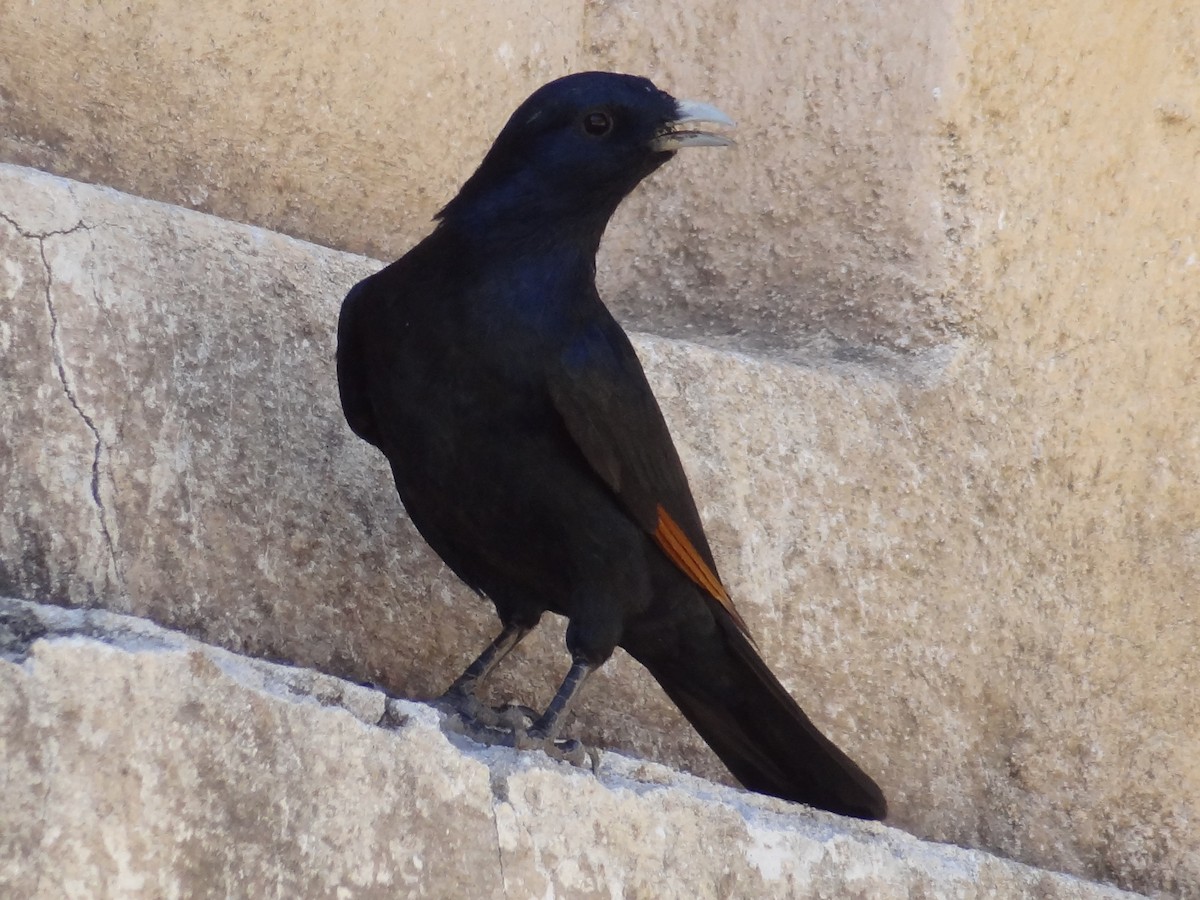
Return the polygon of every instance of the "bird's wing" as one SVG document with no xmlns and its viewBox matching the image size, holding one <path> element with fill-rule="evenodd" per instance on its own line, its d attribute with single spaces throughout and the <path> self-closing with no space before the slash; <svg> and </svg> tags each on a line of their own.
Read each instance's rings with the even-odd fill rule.
<svg viewBox="0 0 1200 900">
<path fill-rule="evenodd" d="M 548 372 L 551 399 L 571 437 L 592 469 L 613 491 L 630 515 L 642 526 L 668 558 L 731 618 L 736 627 L 749 637 L 748 629 L 719 578 L 686 477 L 666 424 L 630 342 L 614 322 L 611 327 L 593 326 L 579 333 Z"/>
</svg>

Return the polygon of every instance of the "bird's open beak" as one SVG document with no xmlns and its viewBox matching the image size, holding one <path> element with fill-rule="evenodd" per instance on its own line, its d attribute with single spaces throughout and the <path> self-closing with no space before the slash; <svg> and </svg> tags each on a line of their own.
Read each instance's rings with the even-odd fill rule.
<svg viewBox="0 0 1200 900">
<path fill-rule="evenodd" d="M 672 151 L 685 147 L 712 146 L 730 146 L 735 142 L 728 137 L 697 125 L 735 127 L 735 122 L 715 107 L 701 102 L 678 100 L 676 104 L 677 116 L 665 124 L 664 129 L 652 139 L 650 146 L 655 152 Z"/>
</svg>

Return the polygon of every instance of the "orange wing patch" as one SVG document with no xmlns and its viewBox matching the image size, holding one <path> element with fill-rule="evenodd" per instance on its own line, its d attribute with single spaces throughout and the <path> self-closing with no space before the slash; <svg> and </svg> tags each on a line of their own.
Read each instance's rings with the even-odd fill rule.
<svg viewBox="0 0 1200 900">
<path fill-rule="evenodd" d="M 730 615 L 740 630 L 753 642 L 746 624 L 734 606 L 728 593 L 715 574 L 696 550 L 690 541 L 660 503 L 657 507 L 657 524 L 652 537 L 673 563 L 697 585 L 719 603 Z"/>
</svg>

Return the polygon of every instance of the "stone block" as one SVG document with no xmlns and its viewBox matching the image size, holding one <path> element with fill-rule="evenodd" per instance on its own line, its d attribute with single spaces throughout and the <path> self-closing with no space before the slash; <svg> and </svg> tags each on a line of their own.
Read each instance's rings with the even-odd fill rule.
<svg viewBox="0 0 1200 900">
<path fill-rule="evenodd" d="M 806 367 L 642 334 L 636 342 L 681 449 L 724 577 L 771 665 L 818 723 L 884 785 L 896 823 L 919 836 L 990 849 L 1016 859 L 1137 889 L 1186 894 L 1200 886 L 1196 677 L 1200 634 L 1191 601 L 1199 581 L 1195 423 L 1183 388 L 1197 364 L 1181 328 L 1191 306 L 1174 281 L 1151 317 L 1129 312 L 1122 340 L 1091 342 L 1064 356 L 1041 331 L 1024 343 L 965 341 L 889 366 L 840 359 Z M 0 431 L 0 585 L 6 593 L 141 615 L 241 653 L 286 660 L 414 698 L 436 695 L 496 630 L 490 608 L 454 581 L 417 538 L 395 498 L 383 459 L 348 433 L 336 404 L 332 332 L 341 295 L 377 263 L 254 228 L 13 167 L 0 168 L 0 294 L 6 310 Z M 723 779 L 724 773 L 647 675 L 620 656 L 598 674 L 578 710 L 577 732 L 592 742 Z M 496 696 L 543 704 L 566 667 L 560 623 L 548 622 L 496 680 Z M 1092 332 L 1106 320 L 1079 315 L 1071 328 Z"/>
<path fill-rule="evenodd" d="M 604 754 L 595 774 L 531 753 L 483 747 L 444 733 L 439 713 L 316 673 L 235 656 L 129 617 L 0 599 L 0 753 L 6 764 L 0 770 L 0 893 L 37 900 L 62 897 L 489 897 L 534 896 L 695 898 L 731 897 L 1033 897 L 1057 900 L 1116 900 L 1125 893 L 973 851 L 923 842 L 893 828 L 850 820 L 725 788 L 612 754 Z"/>
</svg>

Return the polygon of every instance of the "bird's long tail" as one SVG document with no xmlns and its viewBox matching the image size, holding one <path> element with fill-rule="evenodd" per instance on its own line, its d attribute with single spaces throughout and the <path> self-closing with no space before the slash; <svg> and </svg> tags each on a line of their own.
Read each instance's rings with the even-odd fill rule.
<svg viewBox="0 0 1200 900">
<path fill-rule="evenodd" d="M 747 789 L 863 819 L 883 819 L 888 811 L 885 798 L 879 787 L 862 769 L 818 730 L 768 668 L 748 639 L 732 626 L 717 640 L 705 641 L 704 660 L 635 653 L 714 752 Z"/>
</svg>

